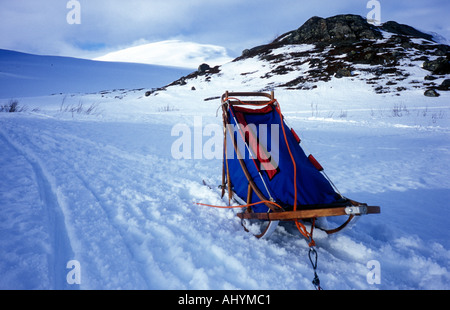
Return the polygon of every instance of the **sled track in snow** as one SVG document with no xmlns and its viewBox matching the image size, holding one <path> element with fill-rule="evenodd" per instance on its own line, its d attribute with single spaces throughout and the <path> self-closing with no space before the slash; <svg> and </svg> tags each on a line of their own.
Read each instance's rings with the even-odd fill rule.
<svg viewBox="0 0 450 310">
<path fill-rule="evenodd" d="M 18 154 L 22 155 L 30 165 L 33 171 L 38 188 L 41 201 L 47 215 L 50 225 L 49 229 L 51 236 L 52 248 L 49 259 L 49 270 L 52 275 L 52 281 L 55 289 L 67 289 L 69 287 L 66 281 L 66 275 L 67 271 L 66 266 L 67 262 L 72 259 L 74 255 L 72 249 L 66 226 L 64 213 L 58 200 L 57 193 L 39 159 L 29 150 L 25 147 L 13 142 L 7 134 L 0 128 L 0 139 L 14 150 Z"/>
<path fill-rule="evenodd" d="M 149 287 L 148 278 L 141 275 L 146 273 L 135 244 L 127 232 L 127 225 L 117 217 L 117 204 L 107 198 L 108 182 L 112 172 L 104 167 L 105 163 L 115 166 L 116 162 L 122 163 L 116 150 L 69 133 L 59 127 L 43 128 L 36 132 L 27 127 L 14 123 L 14 127 L 6 126 L 0 133 L 4 140 L 19 154 L 23 155 L 32 168 L 42 204 L 46 209 L 51 237 L 51 256 L 48 262 L 54 288 L 63 289 L 83 288 L 84 289 L 117 287 L 117 283 L 110 280 L 110 274 L 122 274 L 120 278 L 125 284 L 119 288 L 129 288 L 129 283 L 139 283 L 137 287 Z M 66 266 L 67 262 L 73 259 L 79 260 L 82 272 L 81 286 L 66 284 L 66 276 L 69 270 Z M 90 170 L 86 166 L 93 162 L 100 170 Z M 120 253 L 120 257 L 113 257 L 112 253 Z M 79 171 L 86 171 L 85 176 Z M 98 248 L 102 245 L 102 251 Z"/>
<path fill-rule="evenodd" d="M 139 261 L 139 256 L 135 247 L 133 247 L 133 242 L 131 242 L 124 231 L 124 228 L 119 225 L 113 214 L 113 211 L 109 208 L 108 208 L 107 204 L 100 196 L 97 192 L 88 182 L 82 175 L 76 174 L 77 177 L 81 182 L 86 189 L 93 196 L 100 207 L 103 210 L 107 217 L 109 222 L 114 228 L 118 233 L 123 240 L 127 240 L 130 241 L 124 244 L 131 257 L 134 261 Z M 142 275 L 146 273 L 145 269 L 139 264 L 132 264 L 138 269 L 137 272 Z M 148 287 L 151 287 L 150 283 L 146 277 L 141 277 Z"/>
</svg>

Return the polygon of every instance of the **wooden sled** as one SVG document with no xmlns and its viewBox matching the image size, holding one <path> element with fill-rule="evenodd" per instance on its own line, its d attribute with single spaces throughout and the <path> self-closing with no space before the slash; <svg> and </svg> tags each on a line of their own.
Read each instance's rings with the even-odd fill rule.
<svg viewBox="0 0 450 310">
<path fill-rule="evenodd" d="M 323 217 L 348 216 L 347 220 L 343 224 L 336 228 L 332 229 L 326 229 L 318 228 L 323 230 L 328 234 L 332 234 L 340 231 L 350 223 L 355 217 L 370 214 L 375 214 L 380 213 L 380 206 L 369 206 L 344 197 L 335 203 L 327 204 L 303 205 L 282 207 L 265 195 L 261 189 L 257 186 L 241 156 L 239 156 L 240 151 L 235 140 L 231 138 L 235 154 L 236 152 L 242 170 L 248 182 L 248 188 L 246 198 L 240 195 L 240 199 L 247 204 L 243 204 L 244 211 L 236 215 L 242 220 L 261 221 L 267 223 L 260 233 L 254 234 L 258 238 L 264 238 L 269 236 L 274 230 L 280 221 L 294 221 L 302 234 L 306 237 L 312 240 L 312 230 L 314 227 L 315 219 Z M 227 190 L 230 201 L 233 197 L 234 193 L 227 162 L 227 133 L 233 137 L 229 124 L 229 106 L 251 106 L 255 108 L 276 104 L 273 90 L 271 93 L 255 92 L 227 92 L 221 96 L 223 114 L 224 134 L 224 147 L 225 153 L 223 166 L 222 183 L 222 197 Z M 254 212 L 252 208 L 252 199 L 253 195 L 257 195 L 261 204 L 265 204 L 268 208 L 268 212 Z M 312 222 L 310 238 L 308 232 L 302 232 L 305 226 L 298 221 L 308 221 Z M 238 97 L 254 98 L 250 100 L 242 100 Z M 318 169 L 324 169 L 319 165 Z M 244 230 L 248 231 L 244 224 Z M 315 160 L 313 157 L 309 160 Z"/>
</svg>

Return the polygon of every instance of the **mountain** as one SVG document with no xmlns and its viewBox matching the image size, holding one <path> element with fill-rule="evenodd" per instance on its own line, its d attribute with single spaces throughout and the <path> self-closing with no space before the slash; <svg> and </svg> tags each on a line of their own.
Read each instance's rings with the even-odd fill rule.
<svg viewBox="0 0 450 310">
<path fill-rule="evenodd" d="M 185 42 L 178 40 L 167 40 L 159 42 L 145 44 L 109 53 L 101 57 L 95 58 L 95 60 L 121 62 L 128 62 L 150 64 L 179 67 L 184 68 L 197 69 L 200 64 L 205 63 L 213 65 L 220 65 L 233 60 L 228 56 L 225 48 L 220 46 L 196 43 L 192 42 Z"/>
<path fill-rule="evenodd" d="M 123 63 L 110 63 L 67 57 L 34 55 L 7 50 L 0 50 L 0 94 L 0 98 L 7 98 L 37 96 L 47 95 L 58 93 L 96 92 L 106 90 L 132 88 L 156 87 L 164 85 L 192 71 L 186 69 L 154 65 Z"/>
<path fill-rule="evenodd" d="M 351 81 L 360 80 L 372 86 L 374 93 L 393 93 L 398 96 L 406 89 L 420 89 L 425 95 L 438 96 L 439 92 L 448 90 L 448 81 L 445 76 L 450 74 L 450 46 L 433 41 L 433 36 L 417 30 L 410 26 L 390 21 L 378 27 L 370 24 L 359 15 L 340 15 L 327 18 L 313 17 L 298 29 L 284 34 L 277 38 L 271 43 L 244 50 L 242 54 L 231 63 L 211 68 L 203 72 L 195 72 L 168 85 L 164 89 L 170 86 L 188 84 L 194 86 L 202 82 L 211 82 L 223 83 L 222 79 L 232 74 L 235 81 L 243 87 L 250 84 L 257 85 L 259 91 L 276 88 L 291 89 L 314 89 L 321 83 L 336 79 L 345 78 Z"/>
</svg>

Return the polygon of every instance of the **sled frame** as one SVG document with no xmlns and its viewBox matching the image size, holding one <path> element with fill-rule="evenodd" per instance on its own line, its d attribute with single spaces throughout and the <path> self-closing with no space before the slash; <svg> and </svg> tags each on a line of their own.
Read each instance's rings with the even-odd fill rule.
<svg viewBox="0 0 450 310">
<path fill-rule="evenodd" d="M 339 227 L 332 229 L 319 229 L 324 230 L 327 234 L 331 234 L 339 232 L 349 224 L 355 216 L 359 216 L 369 214 L 379 214 L 381 211 L 379 206 L 368 206 L 367 204 L 348 199 L 344 202 L 340 203 L 313 205 L 301 205 L 302 210 L 289 211 L 275 207 L 274 205 L 263 202 L 268 200 L 262 192 L 256 185 L 251 176 L 243 160 L 237 145 L 233 138 L 232 143 L 241 167 L 248 181 L 247 205 L 252 201 L 252 195 L 256 194 L 261 201 L 270 209 L 265 213 L 259 213 L 253 212 L 250 206 L 246 207 L 244 212 L 236 214 L 242 221 L 246 219 L 253 220 L 267 221 L 277 223 L 281 221 L 310 220 L 322 217 L 343 216 L 348 216 L 347 220 Z M 226 149 L 226 141 L 228 124 L 229 114 L 227 109 L 229 105 L 241 105 L 264 106 L 274 102 L 274 90 L 270 93 L 258 92 L 230 92 L 226 91 L 221 98 L 223 115 L 225 156 L 224 157 L 222 181 L 222 196 L 224 196 L 225 189 L 227 189 L 230 201 L 233 195 L 232 186 L 228 169 Z M 248 97 L 265 98 L 265 100 L 251 100 L 241 101 L 236 97 Z M 268 230 L 267 228 L 260 235 L 254 235 L 258 238 L 263 238 Z M 242 224 L 247 232 L 249 230 Z M 232 132 L 228 132 L 232 138 Z"/>
</svg>

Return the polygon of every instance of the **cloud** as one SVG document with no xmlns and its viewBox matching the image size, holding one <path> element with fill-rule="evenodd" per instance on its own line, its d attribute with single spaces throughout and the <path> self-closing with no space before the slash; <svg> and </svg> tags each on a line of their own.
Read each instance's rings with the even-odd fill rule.
<svg viewBox="0 0 450 310">
<path fill-rule="evenodd" d="M 325 0 L 320 1 L 298 0 L 162 0 L 145 1 L 141 0 L 78 0 L 81 6 L 81 25 L 69 25 L 65 19 L 70 10 L 66 8 L 67 0 L 42 0 L 38 1 L 20 0 L 9 1 L 1 0 L 0 19 L 0 48 L 11 49 L 34 53 L 86 57 L 98 56 L 102 53 L 130 46 L 139 41 L 152 42 L 175 39 L 225 46 L 233 54 L 239 54 L 243 49 L 270 42 L 276 36 L 299 27 L 309 18 L 313 16 L 327 17 L 339 14 L 350 13 L 366 16 L 369 11 L 366 7 L 367 0 L 349 0 L 345 1 Z M 435 31 L 450 39 L 450 31 L 446 16 L 450 9 L 450 0 L 381 0 L 382 21 L 395 20 L 428 31 Z"/>
</svg>

